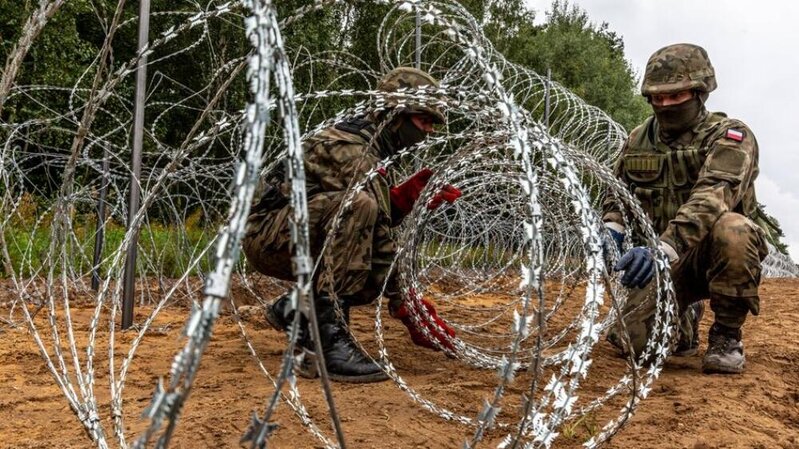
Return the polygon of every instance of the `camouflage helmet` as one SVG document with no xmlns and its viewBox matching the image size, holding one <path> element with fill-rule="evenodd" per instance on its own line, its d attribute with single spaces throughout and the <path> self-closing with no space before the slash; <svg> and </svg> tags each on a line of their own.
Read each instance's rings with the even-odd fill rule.
<svg viewBox="0 0 799 449">
<path fill-rule="evenodd" d="M 439 87 L 438 81 L 427 73 L 421 70 L 409 67 L 399 67 L 392 70 L 382 77 L 378 83 L 377 89 L 386 92 L 394 92 L 403 88 L 410 88 L 414 89 L 426 86 Z M 442 112 L 436 107 L 432 105 L 425 105 L 410 102 L 406 104 L 408 113 L 426 114 L 430 115 L 433 119 L 435 123 L 444 124 L 446 120 Z M 398 104 L 397 100 L 392 98 L 386 102 L 389 107 L 396 107 Z"/>
<path fill-rule="evenodd" d="M 647 96 L 658 94 L 668 94 L 686 90 L 697 90 L 701 92 L 708 93 L 712 91 L 717 87 L 714 69 L 705 50 L 700 46 L 684 43 L 668 45 L 656 51 L 648 60 L 641 89 L 642 95 Z"/>
</svg>

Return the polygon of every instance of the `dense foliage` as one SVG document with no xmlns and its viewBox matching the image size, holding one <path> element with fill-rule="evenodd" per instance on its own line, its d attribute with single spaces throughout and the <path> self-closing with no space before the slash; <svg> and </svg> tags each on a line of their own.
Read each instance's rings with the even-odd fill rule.
<svg viewBox="0 0 799 449">
<path fill-rule="evenodd" d="M 565 0 L 555 0 L 543 23 L 535 24 L 537 12 L 528 8 L 523 0 L 461 0 L 461 4 L 474 15 L 495 47 L 511 61 L 545 75 L 549 69 L 553 79 L 602 110 L 629 130 L 649 115 L 649 107 L 637 91 L 638 77 L 625 57 L 623 40 L 607 23 L 593 24 L 585 11 Z M 209 21 L 207 28 L 197 27 L 178 35 L 175 39 L 157 48 L 150 61 L 170 55 L 166 61 L 149 66 L 148 86 L 158 86 L 156 103 L 182 102 L 182 106 L 161 117 L 153 129 L 161 143 L 174 147 L 181 146 L 209 98 L 225 82 L 224 69 L 232 60 L 240 61 L 251 50 L 243 29 L 244 10 L 240 7 L 231 14 Z M 120 4 L 115 0 L 70 0 L 54 15 L 27 54 L 15 80 L 17 86 L 44 85 L 89 90 L 101 63 L 98 58 Z M 301 55 L 323 55 L 340 50 L 359 57 L 360 69 L 380 73 L 376 36 L 390 5 L 354 0 L 308 13 L 304 19 L 284 26 L 285 39 L 295 61 L 306 59 Z M 19 164 L 30 174 L 27 189 L 41 198 L 51 197 L 60 184 L 60 166 L 36 157 L 37 150 L 51 157 L 54 149 L 69 149 L 70 134 L 45 131 L 35 141 L 42 143 L 42 148 L 25 148 L 29 156 Z M 104 81 L 136 55 L 138 2 L 122 2 L 121 17 L 100 79 Z M 14 49 L 29 16 L 38 6 L 38 0 L 0 2 L 0 61 L 5 61 Z M 34 101 L 18 96 L 6 101 L 0 120 L 15 124 L 67 109 L 68 95 L 44 94 Z M 151 0 L 151 40 L 170 27 L 183 23 L 198 10 L 198 3 L 186 0 Z M 335 71 L 305 66 L 296 68 L 294 78 L 298 92 L 322 88 L 339 76 Z M 244 76 L 240 74 L 229 87 L 217 108 L 234 115 L 244 107 L 248 94 Z M 114 90 L 122 100 L 103 105 L 109 114 L 130 117 L 134 77 L 130 76 Z M 303 124 L 315 124 L 342 108 L 334 102 L 304 113 Z M 276 2 L 280 17 L 289 17 L 294 10 L 314 3 L 310 0 L 283 0 Z M 160 149 L 146 139 L 145 157 L 158 158 Z M 210 153 L 230 158 L 229 148 L 209 148 Z M 213 0 L 203 7 L 209 11 L 227 1 Z M 147 123 L 161 111 L 148 105 Z M 95 133 L 105 131 L 100 120 L 92 128 Z M 358 87 L 360 80 L 351 80 L 352 87 Z M 128 148 L 125 142 L 118 142 L 120 148 Z M 97 176 L 88 170 L 82 176 Z M 120 162 L 129 159 L 121 153 Z M 161 14 L 165 12 L 180 12 L 184 14 Z M 777 237 L 773 243 L 782 247 Z"/>
<path fill-rule="evenodd" d="M 535 12 L 527 8 L 522 0 L 462 0 L 462 4 L 483 24 L 490 39 L 510 60 L 543 74 L 550 68 L 554 80 L 571 89 L 590 103 L 604 110 L 628 129 L 647 115 L 646 103 L 635 93 L 637 81 L 629 63 L 624 57 L 624 47 L 620 36 L 610 30 L 608 24 L 594 25 L 579 7 L 555 0 L 545 23 L 534 25 Z M 86 85 L 92 78 L 91 67 L 102 45 L 117 6 L 114 0 L 73 0 L 66 3 L 45 28 L 28 54 L 16 81 L 20 85 L 41 84 L 61 86 Z M 375 70 L 379 70 L 375 45 L 377 32 L 389 6 L 368 2 L 354 2 L 310 13 L 309 18 L 285 27 L 285 38 L 293 50 L 316 54 L 322 51 L 344 50 L 356 55 Z M 236 23 L 237 15 L 229 15 L 227 20 L 212 20 L 209 32 L 213 43 L 172 58 L 150 73 L 151 85 L 157 80 L 168 80 L 176 86 L 176 96 L 203 89 L 223 63 L 248 51 L 249 45 L 244 36 L 242 23 Z M 25 22 L 39 2 L 25 0 L 21 6 L 18 2 L 0 2 L 0 58 L 4 60 L 16 43 Z M 135 18 L 138 12 L 138 2 L 126 2 L 123 11 L 123 26 L 116 33 L 109 62 L 112 70 L 127 61 L 136 53 L 137 39 Z M 197 11 L 196 3 L 180 0 L 152 0 L 151 36 L 188 17 L 156 14 L 165 11 Z M 240 82 L 231 88 L 226 98 L 226 106 L 240 109 L 246 97 L 246 84 Z M 192 42 L 198 33 L 189 31 L 159 50 L 157 54 L 167 54 Z M 311 3 L 307 0 L 277 1 L 282 16 Z M 13 108 L 4 112 L 4 120 L 16 122 L 36 113 Z M 166 126 L 177 140 L 185 122 L 194 117 L 174 117 L 174 126 Z M 300 92 L 311 81 L 300 76 L 296 81 Z"/>
<path fill-rule="evenodd" d="M 487 33 L 499 50 L 512 61 L 543 74 L 551 70 L 552 78 L 567 87 L 587 102 L 602 109 L 628 130 L 640 123 L 650 112 L 648 105 L 637 91 L 638 81 L 630 63 L 625 58 L 622 37 L 610 30 L 608 23 L 596 25 L 591 22 L 585 11 L 566 2 L 554 1 L 543 25 L 537 26 L 533 24 L 534 13 L 525 9 L 522 0 L 500 0 L 492 3 L 491 18 L 487 25 Z"/>
<path fill-rule="evenodd" d="M 583 96 L 588 102 L 606 111 L 628 129 L 645 116 L 633 88 L 636 82 L 623 53 L 622 41 L 604 25 L 596 28 L 581 9 L 556 2 L 544 25 L 533 25 L 534 12 L 525 8 L 521 0 L 463 0 L 462 4 L 484 25 L 487 35 L 510 60 L 544 74 L 551 67 L 553 79 Z M 137 31 L 138 2 L 121 2 L 114 0 L 71 0 L 58 10 L 29 49 L 15 80 L 17 86 L 45 85 L 66 88 L 60 91 L 37 91 L 35 100 L 22 95 L 13 95 L 4 103 L 0 119 L 10 124 L 62 115 L 77 103 L 72 96 L 85 97 L 94 85 L 101 85 L 115 76 L 115 72 L 134 58 L 138 44 Z M 158 168 L 165 151 L 182 145 L 212 95 L 223 85 L 233 65 L 241 64 L 250 47 L 243 30 L 244 10 L 239 6 L 237 10 L 181 33 L 166 43 L 155 48 L 148 71 L 147 131 L 155 135 L 160 146 L 145 137 L 144 166 Z M 391 5 L 357 0 L 310 12 L 302 20 L 283 25 L 285 40 L 296 64 L 294 75 L 295 91 L 324 90 L 334 80 L 337 87 L 364 88 L 362 79 L 338 80 L 338 74 L 323 63 L 302 65 L 310 54 L 320 61 L 339 50 L 358 57 L 358 70 L 381 73 L 377 47 L 378 31 Z M 51 198 L 61 183 L 62 168 L 83 110 L 79 110 L 61 118 L 53 126 L 35 130 L 35 145 L 24 138 L 14 139 L 25 155 L 18 163 L 27 176 L 25 189 L 42 198 Z M 38 6 L 38 2 L 27 0 L 21 4 L 17 2 L 0 2 L 0 61 L 11 55 L 31 14 Z M 93 135 L 106 135 L 119 125 L 117 118 L 130 121 L 135 77 L 130 74 L 114 87 L 115 98 L 102 104 L 102 116 L 91 124 Z M 151 0 L 150 37 L 154 41 L 172 26 L 183 24 L 198 11 L 198 3 L 183 0 Z M 244 77 L 241 71 L 214 109 L 233 115 L 244 108 L 248 93 Z M 302 124 L 310 127 L 346 107 L 335 98 L 303 113 Z M 312 4 L 311 0 L 285 0 L 277 2 L 279 17 L 289 17 L 297 9 Z M 127 132 L 112 132 L 119 162 L 129 160 Z M 207 152 L 222 162 L 231 158 L 230 146 L 216 141 Z M 119 25 L 111 36 L 112 48 L 105 61 L 98 60 L 116 17 Z M 93 180 L 98 175 L 90 167 L 76 174 Z M 206 3 L 203 9 L 210 12 L 224 1 Z M 92 157 L 103 157 L 97 146 Z"/>
</svg>

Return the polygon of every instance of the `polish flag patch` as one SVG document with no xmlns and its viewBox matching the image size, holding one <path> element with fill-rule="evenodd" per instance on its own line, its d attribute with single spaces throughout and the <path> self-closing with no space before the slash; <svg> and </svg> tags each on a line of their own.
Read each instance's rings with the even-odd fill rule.
<svg viewBox="0 0 799 449">
<path fill-rule="evenodd" d="M 744 133 L 741 131 L 733 129 L 728 129 L 726 133 L 725 137 L 739 142 L 743 141 L 744 137 Z"/>
</svg>

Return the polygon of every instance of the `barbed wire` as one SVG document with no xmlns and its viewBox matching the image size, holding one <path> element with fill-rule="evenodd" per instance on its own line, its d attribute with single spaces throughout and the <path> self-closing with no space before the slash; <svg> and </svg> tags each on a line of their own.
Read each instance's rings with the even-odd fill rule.
<svg viewBox="0 0 799 449">
<path fill-rule="evenodd" d="M 602 333 L 618 327 L 629 354 L 633 353 L 621 315 L 629 293 L 608 268 L 620 254 L 604 248 L 604 232 L 598 213 L 602 198 L 612 197 L 623 206 L 627 231 L 656 249 L 657 236 L 639 204 L 609 169 L 619 154 L 627 133 L 619 124 L 554 81 L 508 61 L 488 42 L 479 23 L 455 1 L 405 0 L 378 2 L 388 8 L 377 34 L 378 68 L 346 50 L 349 17 L 360 3 L 320 0 L 280 18 L 269 0 L 229 1 L 190 11 L 157 11 L 163 31 L 136 56 L 114 68 L 107 58 L 116 32 L 137 22 L 122 19 L 120 2 L 101 50 L 73 86 L 13 84 L 20 61 L 63 1 L 41 2 L 23 30 L 0 82 L 0 107 L 25 105 L 38 111 L 34 117 L 0 123 L 0 178 L 3 185 L 0 236 L 4 271 L 18 299 L 11 302 L 8 322 L 24 320 L 48 370 L 91 440 L 100 448 L 110 447 L 112 437 L 120 448 L 168 447 L 195 380 L 221 306 L 235 283 L 266 305 L 274 299 L 262 283 L 285 289 L 285 284 L 260 277 L 239 261 L 239 246 L 258 175 L 284 163 L 291 186 L 292 243 L 296 281 L 290 288 L 290 308 L 309 316 L 318 354 L 322 352 L 314 311 L 311 278 L 334 282 L 329 239 L 313 260 L 310 252 L 302 141 L 326 128 L 353 116 L 395 114 L 409 105 L 427 105 L 446 112 L 447 126 L 424 141 L 383 160 L 349 186 L 329 235 L 333 235 L 357 194 L 386 168 L 402 178 L 425 166 L 436 172 L 394 237 L 399 249 L 392 264 L 413 322 L 427 338 L 459 363 L 498 373 L 495 386 L 474 417 L 450 409 L 419 392 L 395 365 L 386 342 L 382 294 L 374 306 L 374 357 L 401 391 L 426 411 L 471 428 L 462 447 L 477 448 L 492 427 L 507 433 L 499 448 L 551 447 L 565 425 L 602 411 L 606 421 L 585 447 L 599 447 L 620 429 L 650 392 L 675 341 L 677 309 L 666 256 L 655 250 L 658 270 L 652 291 L 657 304 L 651 335 L 640 357 L 629 356 L 625 367 L 601 377 L 613 380 L 597 398 L 580 388 L 591 376 Z M 241 440 L 252 448 L 263 447 L 277 427 L 272 418 L 279 404 L 286 404 L 323 447 L 346 447 L 324 368 L 321 373 L 335 438 L 326 434 L 305 407 L 294 373 L 301 322 L 297 312 L 277 372 L 269 371 L 230 298 L 247 349 L 273 388 L 261 412 L 241 419 L 251 424 Z M 173 358 L 167 383 L 159 380 L 150 403 L 141 413 L 150 422 L 142 435 L 129 435 L 123 412 L 125 384 L 136 354 L 164 307 L 191 304 L 183 335 L 186 343 Z M 151 75 L 141 178 L 142 205 L 127 228 L 128 210 L 132 72 L 145 55 Z M 138 249 L 137 301 L 146 307 L 127 349 L 116 341 L 116 316 L 121 309 L 124 260 L 135 241 Z M 317 52 L 283 41 L 284 31 L 306 25 L 317 11 L 340 12 L 343 33 Z M 386 92 L 370 89 L 391 68 L 414 65 L 416 17 L 421 21 L 420 67 L 441 80 L 441 86 Z M 215 40 L 215 24 L 242 21 L 250 47 L 220 60 L 199 50 Z M 192 90 L 158 69 L 180 55 L 208 59 L 205 85 Z M 113 436 L 104 428 L 97 397 L 96 369 L 107 369 Z M 762 268 L 765 276 L 798 276 L 797 266 L 772 246 Z M 444 344 L 431 331 L 448 338 L 420 301 L 423 295 L 442 306 L 442 317 L 459 335 Z M 464 192 L 458 201 L 432 211 L 424 207 L 446 183 Z M 231 106 L 229 93 L 245 71 L 250 88 L 250 103 Z M 191 116 L 186 134 L 175 139 L 166 123 L 180 114 Z M 71 310 L 82 302 L 92 308 L 90 323 L 78 326 Z M 499 412 L 507 402 L 521 405 L 517 414 Z M 99 261 L 92 257 L 92 243 L 104 241 Z M 523 385 L 520 398 L 508 398 L 510 385 Z M 97 366 L 96 353 L 108 353 L 107 366 Z M 471 299 L 488 293 L 491 299 L 477 306 Z M 101 348 L 99 332 L 108 332 L 107 348 Z M 95 209 L 100 197 L 106 212 L 98 218 Z M 100 277 L 96 291 L 88 284 L 93 274 Z"/>
</svg>

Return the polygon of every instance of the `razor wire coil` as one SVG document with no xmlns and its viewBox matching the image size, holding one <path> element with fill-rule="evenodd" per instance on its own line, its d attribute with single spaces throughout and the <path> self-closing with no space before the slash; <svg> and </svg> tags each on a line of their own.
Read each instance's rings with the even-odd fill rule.
<svg viewBox="0 0 799 449">
<path fill-rule="evenodd" d="M 432 342 L 428 325 L 437 326 L 411 290 L 461 314 L 443 318 L 459 332 L 448 355 L 477 370 L 495 370 L 496 385 L 475 416 L 448 408 L 421 394 L 393 363 L 385 333 L 382 298 L 375 303 L 374 336 L 378 359 L 398 388 L 426 411 L 470 428 L 464 447 L 478 447 L 489 429 L 500 428 L 507 435 L 498 447 L 551 447 L 565 423 L 622 403 L 585 447 L 597 447 L 617 432 L 649 393 L 675 338 L 676 306 L 665 255 L 657 251 L 657 307 L 653 333 L 639 359 L 631 358 L 617 380 L 596 397 L 587 397 L 580 388 L 591 373 L 593 351 L 603 332 L 618 324 L 628 294 L 606 268 L 616 254 L 606 254 L 598 209 L 604 192 L 624 205 L 626 222 L 654 249 L 658 239 L 640 206 L 608 168 L 619 154 L 627 132 L 616 122 L 557 83 L 506 60 L 485 37 L 478 22 L 457 2 L 424 0 L 381 2 L 390 6 L 377 34 L 379 69 L 336 47 L 314 54 L 283 41 L 285 29 L 302 26 L 312 12 L 357 7 L 341 1 L 317 1 L 280 18 L 270 0 L 244 0 L 185 11 L 154 12 L 171 23 L 142 52 L 113 69 L 99 56 L 73 86 L 14 85 L 18 56 L 10 58 L 0 84 L 0 109 L 9 104 L 44 105 L 45 115 L 19 122 L 0 122 L 0 178 L 3 182 L 0 242 L 4 269 L 19 298 L 10 306 L 10 323 L 22 316 L 52 376 L 93 443 L 107 448 L 112 437 L 120 447 L 168 446 L 211 336 L 222 302 L 235 282 L 266 304 L 270 299 L 254 288 L 255 277 L 239 264 L 239 246 L 258 175 L 289 159 L 294 255 L 311 267 L 301 141 L 347 118 L 423 103 L 446 111 L 447 128 L 383 161 L 350 186 L 338 214 L 346 213 L 354 198 L 383 167 L 405 176 L 424 166 L 436 173 L 395 237 L 399 248 L 393 266 L 415 323 Z M 107 216 L 98 219 L 107 228 L 127 219 L 129 131 L 133 116 L 125 89 L 138 62 L 145 56 L 156 80 L 150 88 L 148 140 L 141 177 L 142 205 L 132 223 L 100 260 L 105 270 L 98 292 L 92 292 L 84 279 L 96 269 L 86 242 L 95 237 L 82 222 L 94 207 L 103 182 L 108 184 Z M 186 344 L 173 358 L 167 382 L 158 381 L 150 404 L 141 412 L 150 424 L 140 436 L 127 433 L 123 410 L 125 383 L 135 355 L 160 311 L 182 295 L 193 305 L 183 332 Z M 295 318 L 278 372 L 269 372 L 241 318 L 236 320 L 250 354 L 274 390 L 251 422 L 243 441 L 262 448 L 276 427 L 271 416 L 285 402 L 305 428 L 325 447 L 344 447 L 344 434 L 327 435 L 304 404 L 293 369 L 300 322 Z M 192 92 L 157 69 L 179 55 L 192 55 L 213 40 L 210 23 L 243 18 L 249 53 L 210 63 L 213 68 L 205 87 Z M 115 343 L 115 320 L 121 305 L 123 261 L 140 233 L 139 301 L 152 307 L 126 351 Z M 441 87 L 385 92 L 370 89 L 382 73 L 414 61 L 413 23 L 418 15 L 423 29 L 422 68 L 441 80 Z M 196 236 L 180 230 L 168 245 L 189 256 L 187 262 L 175 262 L 155 236 L 160 222 L 181 229 L 198 209 L 209 223 Z M 63 1 L 41 1 L 14 51 L 23 55 Z M 93 297 L 86 347 L 78 346 L 71 302 L 78 293 Z M 108 369 L 113 432 L 103 428 L 96 391 L 96 369 Z M 189 111 L 198 116 L 180 144 L 169 143 L 164 131 L 171 115 Z M 291 308 L 307 310 L 312 302 L 311 272 L 301 270 L 291 292 Z M 797 266 L 771 246 L 763 271 L 765 276 L 797 276 Z M 251 98 L 242 111 L 221 106 L 222 99 L 245 71 Z M 432 211 L 423 207 L 445 183 L 464 191 L 458 202 Z M 515 401 L 522 405 L 517 416 L 500 413 L 511 386 L 523 381 L 530 387 Z M 100 330 L 108 331 L 108 366 L 96 366 Z M 467 299 L 487 292 L 504 298 L 485 307 L 472 306 Z M 37 183 L 31 175 L 45 169 L 49 186 Z M 298 78 L 310 79 L 306 91 L 294 92 Z M 49 241 L 42 255 L 33 247 L 36 239 Z M 28 229 L 24 237 L 10 232 L 24 222 Z M 169 48 L 178 38 L 192 37 L 181 48 Z M 34 197 L 41 200 L 31 221 L 29 210 Z M 130 19 L 116 23 L 113 31 L 136 24 Z M 45 308 L 46 323 L 36 322 L 36 311 Z M 314 262 L 325 260 L 327 243 Z M 15 266 L 10 253 L 23 254 Z"/>
</svg>

